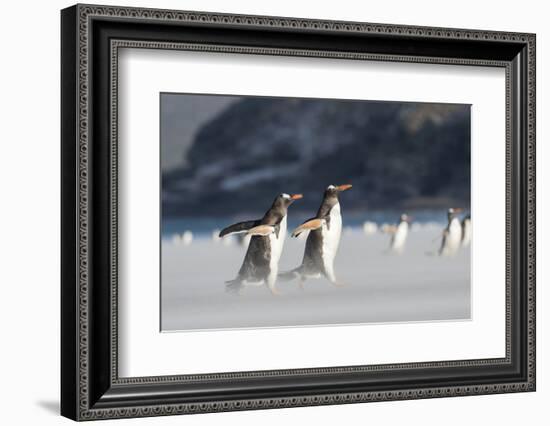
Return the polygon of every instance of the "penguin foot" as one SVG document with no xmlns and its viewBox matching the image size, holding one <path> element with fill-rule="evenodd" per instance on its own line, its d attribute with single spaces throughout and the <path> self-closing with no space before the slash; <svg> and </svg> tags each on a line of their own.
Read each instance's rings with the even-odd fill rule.
<svg viewBox="0 0 550 426">
<path fill-rule="evenodd" d="M 275 296 L 280 296 L 282 294 L 278 289 L 273 287 L 274 288 L 270 287 L 271 294 Z"/>
<path fill-rule="evenodd" d="M 228 281 L 224 284 L 226 284 L 225 291 L 228 293 L 236 294 L 238 295 L 242 295 L 242 291 L 243 287 L 242 282 L 239 280 L 230 280 L 232 281 Z"/>
</svg>

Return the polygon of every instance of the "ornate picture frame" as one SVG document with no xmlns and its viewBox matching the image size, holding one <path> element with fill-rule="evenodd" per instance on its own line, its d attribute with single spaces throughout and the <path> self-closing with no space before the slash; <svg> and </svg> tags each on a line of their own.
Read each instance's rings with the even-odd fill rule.
<svg viewBox="0 0 550 426">
<path fill-rule="evenodd" d="M 61 414 L 75 420 L 86 420 L 336 404 L 530 391 L 535 389 L 535 34 L 253 16 L 89 5 L 77 5 L 61 11 L 62 98 L 62 266 L 61 305 L 62 311 Z M 118 377 L 118 240 L 117 129 L 118 51 L 123 48 L 199 51 L 377 61 L 500 67 L 506 71 L 506 216 L 506 356 L 502 358 L 373 365 L 333 366 L 318 368 L 143 377 Z"/>
</svg>

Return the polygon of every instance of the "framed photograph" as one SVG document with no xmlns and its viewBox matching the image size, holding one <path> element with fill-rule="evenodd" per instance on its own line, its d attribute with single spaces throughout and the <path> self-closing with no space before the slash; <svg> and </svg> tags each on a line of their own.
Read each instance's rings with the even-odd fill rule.
<svg viewBox="0 0 550 426">
<path fill-rule="evenodd" d="M 62 370 L 61 411 L 64 416 L 77 420 L 149 416 L 535 391 L 535 35 L 502 32 L 84 5 L 77 5 L 61 11 L 62 85 Z"/>
</svg>

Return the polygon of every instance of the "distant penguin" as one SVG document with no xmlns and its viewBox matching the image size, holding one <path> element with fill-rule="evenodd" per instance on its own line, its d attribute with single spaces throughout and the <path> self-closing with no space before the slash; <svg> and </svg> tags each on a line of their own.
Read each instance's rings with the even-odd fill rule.
<svg viewBox="0 0 550 426">
<path fill-rule="evenodd" d="M 306 243 L 302 264 L 293 270 L 280 274 L 280 278 L 288 280 L 299 277 L 301 285 L 308 278 L 318 278 L 324 275 L 333 285 L 340 285 L 336 277 L 334 269 L 334 260 L 339 246 L 342 229 L 342 220 L 340 204 L 338 197 L 341 192 L 350 189 L 353 185 L 343 185 L 337 186 L 331 185 L 326 188 L 321 205 L 315 217 L 308 220 L 296 228 L 292 233 L 292 237 L 297 237 L 304 232 L 309 231 Z"/>
<path fill-rule="evenodd" d="M 451 256 L 455 255 L 457 251 L 461 244 L 462 236 L 462 227 L 460 222 L 458 218 L 458 213 L 462 211 L 462 209 L 456 208 L 450 208 L 447 214 L 448 220 L 448 224 L 446 228 L 443 233 L 442 241 L 441 246 L 439 250 L 439 255 L 444 256 Z"/>
<path fill-rule="evenodd" d="M 461 241 L 462 247 L 467 247 L 470 245 L 471 241 L 471 236 L 472 232 L 471 225 L 471 218 L 470 213 L 463 218 L 463 219 L 461 223 L 462 231 L 462 237 Z"/>
<path fill-rule="evenodd" d="M 227 290 L 240 292 L 245 286 L 258 286 L 266 284 L 273 294 L 278 294 L 275 284 L 278 272 L 278 265 L 287 231 L 287 209 L 294 201 L 302 198 L 301 194 L 288 195 L 283 193 L 277 196 L 270 208 L 261 219 L 242 222 L 232 225 L 222 230 L 218 236 L 222 237 L 236 233 L 244 233 L 251 237 L 244 260 L 236 278 L 227 282 Z"/>
<path fill-rule="evenodd" d="M 362 228 L 365 235 L 369 236 L 374 234 L 377 232 L 378 228 L 377 224 L 374 222 L 367 221 L 363 223 L 363 227 Z"/>
<path fill-rule="evenodd" d="M 409 225 L 411 218 L 406 214 L 402 214 L 398 223 L 392 235 L 390 242 L 390 251 L 397 254 L 401 254 L 403 252 L 405 245 L 409 229 Z"/>
<path fill-rule="evenodd" d="M 193 234 L 191 231 L 187 230 L 182 234 L 181 238 L 181 242 L 185 245 L 190 245 L 193 241 Z"/>
</svg>

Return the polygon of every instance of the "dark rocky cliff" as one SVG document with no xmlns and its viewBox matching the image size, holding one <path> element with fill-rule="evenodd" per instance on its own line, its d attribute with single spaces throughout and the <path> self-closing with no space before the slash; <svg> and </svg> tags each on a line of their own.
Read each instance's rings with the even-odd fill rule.
<svg viewBox="0 0 550 426">
<path fill-rule="evenodd" d="M 470 195 L 470 107 L 466 105 L 450 105 L 379 102 L 327 101 L 301 99 L 245 98 L 230 107 L 200 130 L 187 154 L 186 165 L 162 175 L 163 214 L 167 216 L 214 216 L 265 210 L 278 192 L 301 192 L 306 197 L 292 208 L 311 210 L 317 208 L 323 189 L 330 184 L 352 183 L 354 187 L 346 196 L 346 209 L 419 208 L 442 208 L 452 205 L 468 206 Z"/>
</svg>

